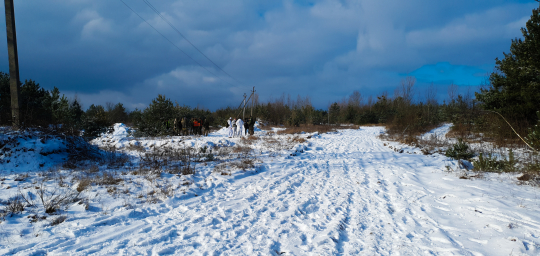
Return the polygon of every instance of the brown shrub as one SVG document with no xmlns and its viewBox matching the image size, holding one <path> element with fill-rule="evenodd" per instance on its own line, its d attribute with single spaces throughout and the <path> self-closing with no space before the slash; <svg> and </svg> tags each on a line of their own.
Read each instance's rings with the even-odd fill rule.
<svg viewBox="0 0 540 256">
<path fill-rule="evenodd" d="M 118 184 L 124 180 L 121 178 L 116 177 L 116 176 L 114 173 L 110 172 L 102 172 L 104 173 L 100 176 L 96 176 L 95 182 L 100 185 L 114 185 Z"/>
<path fill-rule="evenodd" d="M 262 124 L 257 127 L 262 130 L 269 131 L 273 129 L 274 128 L 278 127 L 279 126 L 264 125 L 262 125 Z"/>
<path fill-rule="evenodd" d="M 136 143 L 134 144 L 130 144 L 124 148 L 126 149 L 124 150 L 133 151 L 139 152 L 143 153 L 147 151 L 146 150 L 140 143 Z"/>
<path fill-rule="evenodd" d="M 524 174 L 516 179 L 519 179 L 517 180 L 524 181 L 531 181 L 529 180 L 533 179 L 533 175 L 529 174 L 530 173 L 526 173 Z"/>
<path fill-rule="evenodd" d="M 77 168 L 77 164 L 72 160 L 71 159 L 67 161 L 62 164 L 62 168 L 67 169 L 75 169 Z"/>
<path fill-rule="evenodd" d="M 419 144 L 419 142 L 416 136 L 405 136 L 400 139 L 399 142 L 404 144 L 411 145 L 415 146 Z"/>
<path fill-rule="evenodd" d="M 249 153 L 252 149 L 251 148 L 247 146 L 243 146 L 237 145 L 232 148 L 233 153 L 240 153 L 245 154 Z"/>
<path fill-rule="evenodd" d="M 26 180 L 29 176 L 29 174 L 27 173 L 21 175 L 17 175 L 17 177 L 13 180 L 16 181 L 22 181 Z"/>
<path fill-rule="evenodd" d="M 78 193 L 82 192 L 87 189 L 91 185 L 92 181 L 90 178 L 86 177 L 79 180 L 79 183 L 76 189 Z"/>
<path fill-rule="evenodd" d="M 223 164 L 218 164 L 214 166 L 213 172 L 216 172 L 221 174 L 222 175 L 231 175 L 231 173 L 227 166 L 227 163 L 221 163 Z"/>
<path fill-rule="evenodd" d="M 88 170 L 86 171 L 90 173 L 95 173 L 99 172 L 99 167 L 97 165 L 93 164 L 93 166 L 92 164 Z"/>
<path fill-rule="evenodd" d="M 248 136 L 246 137 L 241 137 L 240 143 L 242 144 L 251 145 L 259 139 L 257 136 Z"/>
<path fill-rule="evenodd" d="M 67 216 L 61 215 L 63 216 L 60 216 L 56 218 L 50 223 L 52 227 L 53 226 L 57 225 L 63 222 L 67 219 Z"/>
<path fill-rule="evenodd" d="M 112 195 L 116 193 L 117 192 L 117 188 L 112 186 L 108 187 L 107 188 L 107 192 Z"/>
<path fill-rule="evenodd" d="M 195 168 L 196 167 L 190 166 L 184 166 L 186 167 L 182 168 L 182 172 L 181 170 L 182 175 L 192 175 L 196 173 Z"/>
<path fill-rule="evenodd" d="M 301 125 L 297 127 L 295 126 L 286 127 L 286 128 L 287 129 L 278 131 L 277 134 L 299 134 L 303 132 L 308 133 L 312 133 L 317 132 L 322 133 L 326 133 L 334 131 L 337 129 L 351 129 L 355 127 L 358 128 L 358 126 L 339 126 L 317 125 Z"/>
<path fill-rule="evenodd" d="M 290 141 L 294 143 L 303 143 L 307 141 L 306 139 L 298 136 L 295 136 L 291 138 Z"/>
<path fill-rule="evenodd" d="M 255 167 L 256 160 L 253 158 L 245 158 L 238 161 L 236 161 L 230 162 L 230 166 L 233 168 L 235 168 L 246 171 L 246 170 L 251 169 Z"/>
<path fill-rule="evenodd" d="M 24 211 L 25 205 L 24 199 L 21 195 L 17 195 L 8 199 L 6 204 L 5 211 L 9 214 L 13 215 L 14 214 L 20 213 Z"/>
</svg>

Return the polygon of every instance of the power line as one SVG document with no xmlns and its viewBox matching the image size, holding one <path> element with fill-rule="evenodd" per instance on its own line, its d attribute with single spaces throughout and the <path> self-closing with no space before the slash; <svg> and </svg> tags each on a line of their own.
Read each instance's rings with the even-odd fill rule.
<svg viewBox="0 0 540 256">
<path fill-rule="evenodd" d="M 147 0 L 143 0 L 144 3 L 151 9 L 163 20 L 172 28 L 183 38 L 194 48 L 209 61 L 216 67 L 232 79 L 236 81 L 237 83 L 242 84 L 242 83 L 228 73 L 213 61 L 206 55 L 188 39 L 170 22 Z"/>
<path fill-rule="evenodd" d="M 219 76 L 212 72 L 190 56 L 174 43 L 163 34 L 160 32 L 145 19 L 127 4 L 122 0 L 120 0 L 123 4 L 153 29 L 170 43 L 174 46 L 190 59 L 193 61 L 202 68 L 214 76 L 229 84 L 234 86 L 234 85 L 224 80 Z"/>
</svg>

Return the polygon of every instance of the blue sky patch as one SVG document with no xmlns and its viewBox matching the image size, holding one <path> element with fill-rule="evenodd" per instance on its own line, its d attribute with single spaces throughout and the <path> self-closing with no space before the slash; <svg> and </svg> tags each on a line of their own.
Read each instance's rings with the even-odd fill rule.
<svg viewBox="0 0 540 256">
<path fill-rule="evenodd" d="M 403 76 L 414 76 L 420 82 L 440 84 L 449 84 L 477 86 L 483 84 L 492 71 L 494 66 L 492 65 L 472 66 L 462 65 L 453 65 L 448 62 L 440 62 L 433 65 L 425 65 L 418 69 L 408 74 L 404 74 Z"/>
</svg>

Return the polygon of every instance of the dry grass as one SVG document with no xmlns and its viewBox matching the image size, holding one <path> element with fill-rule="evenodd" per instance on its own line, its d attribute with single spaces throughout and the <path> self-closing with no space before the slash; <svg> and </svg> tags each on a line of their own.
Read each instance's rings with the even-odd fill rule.
<svg viewBox="0 0 540 256">
<path fill-rule="evenodd" d="M 240 143 L 243 144 L 247 145 L 251 145 L 256 142 L 259 138 L 260 137 L 254 136 L 249 136 L 245 137 L 241 137 Z"/>
<path fill-rule="evenodd" d="M 248 154 L 252 149 L 249 147 L 247 146 L 237 145 L 233 147 L 232 146 L 232 151 L 233 153 L 242 154 Z"/>
<path fill-rule="evenodd" d="M 323 134 L 321 133 L 335 132 L 336 130 L 347 129 L 359 129 L 359 125 L 325 125 L 302 125 L 298 126 L 289 126 L 285 127 L 285 130 L 281 130 L 276 133 L 279 134 L 300 134 L 303 132 L 308 133 L 312 133 L 317 132 Z"/>
<path fill-rule="evenodd" d="M 263 144 L 265 147 L 270 149 L 274 151 L 278 151 L 284 149 L 285 147 L 282 142 L 283 141 L 278 140 L 272 136 L 271 137 L 267 137 L 263 138 Z"/>
<path fill-rule="evenodd" d="M 54 219 L 50 224 L 52 226 L 58 225 L 59 224 L 63 222 L 67 219 L 67 216 L 61 215 L 63 216 L 60 216 Z"/>
<path fill-rule="evenodd" d="M 359 127 L 373 127 L 384 126 L 384 124 L 361 124 L 363 125 L 359 125 Z"/>
<path fill-rule="evenodd" d="M 99 175 L 96 176 L 94 181 L 95 181 L 96 184 L 103 185 L 116 185 L 123 181 L 123 179 L 118 177 L 117 178 L 117 174 L 112 172 L 103 172 L 101 176 Z"/>
<path fill-rule="evenodd" d="M 264 125 L 262 124 L 257 127 L 262 130 L 269 131 L 273 129 L 274 128 L 283 128 L 278 126 Z"/>
<path fill-rule="evenodd" d="M 126 149 L 124 150 L 130 151 L 134 151 L 142 153 L 146 152 L 146 149 L 139 143 L 133 143 L 135 144 L 130 144 L 124 148 Z"/>
<path fill-rule="evenodd" d="M 214 166 L 213 172 L 220 173 L 222 175 L 231 175 L 231 171 L 228 166 L 227 163 L 222 163 Z"/>
<path fill-rule="evenodd" d="M 307 141 L 305 138 L 300 137 L 297 135 L 289 139 L 291 141 L 289 142 L 296 143 L 303 143 Z"/>
<path fill-rule="evenodd" d="M 16 195 L 16 196 L 9 198 L 6 204 L 6 206 L 4 210 L 7 214 L 5 215 L 11 214 L 11 215 L 23 212 L 26 206 L 25 200 L 23 198 L 20 194 Z"/>
<path fill-rule="evenodd" d="M 79 192 L 80 193 L 86 190 L 90 187 L 92 183 L 92 179 L 86 177 L 79 180 L 79 183 L 76 189 L 78 193 Z"/>
<path fill-rule="evenodd" d="M 96 165 L 94 164 L 90 166 L 87 171 L 89 173 L 98 173 L 99 171 L 99 167 Z"/>
<path fill-rule="evenodd" d="M 296 127 L 294 126 L 288 127 L 287 126 L 285 130 L 281 130 L 276 133 L 279 134 L 299 134 L 303 132 L 308 133 L 312 133 L 316 132 L 321 133 L 326 133 L 334 131 L 337 129 L 348 129 L 348 126 L 337 126 L 317 125 L 303 125 Z"/>
</svg>

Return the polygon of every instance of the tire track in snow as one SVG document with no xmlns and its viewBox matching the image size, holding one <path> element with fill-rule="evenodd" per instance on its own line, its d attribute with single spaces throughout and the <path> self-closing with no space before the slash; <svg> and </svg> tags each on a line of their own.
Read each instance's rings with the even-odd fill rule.
<svg viewBox="0 0 540 256">
<path fill-rule="evenodd" d="M 483 197 L 487 186 L 477 185 L 477 189 L 463 186 L 464 181 L 448 176 L 444 182 L 430 184 L 445 175 L 435 169 L 444 167 L 442 161 L 421 155 L 399 154 L 386 147 L 376 138 L 381 128 L 365 128 L 361 130 L 347 130 L 338 135 L 324 135 L 312 141 L 312 148 L 296 157 L 279 159 L 266 163 L 264 172 L 213 188 L 213 192 L 187 200 L 172 201 L 172 205 L 156 205 L 154 214 L 132 220 L 128 217 L 121 219 L 104 218 L 98 222 L 111 223 L 119 230 L 107 235 L 100 227 L 90 232 L 81 232 L 77 239 L 57 240 L 38 245 L 52 253 L 80 255 L 135 254 L 291 255 L 471 255 L 508 255 L 511 251 L 499 251 L 496 245 L 504 245 L 516 252 L 531 254 L 540 234 L 540 224 L 526 212 L 514 213 L 500 209 L 510 202 L 507 198 Z M 507 222 L 515 223 L 520 231 L 528 236 L 516 242 L 506 239 Z M 486 236 L 476 230 L 486 229 Z M 172 208 L 165 212 L 159 210 L 164 207 Z M 475 207 L 479 203 L 484 203 L 483 207 Z"/>
</svg>

